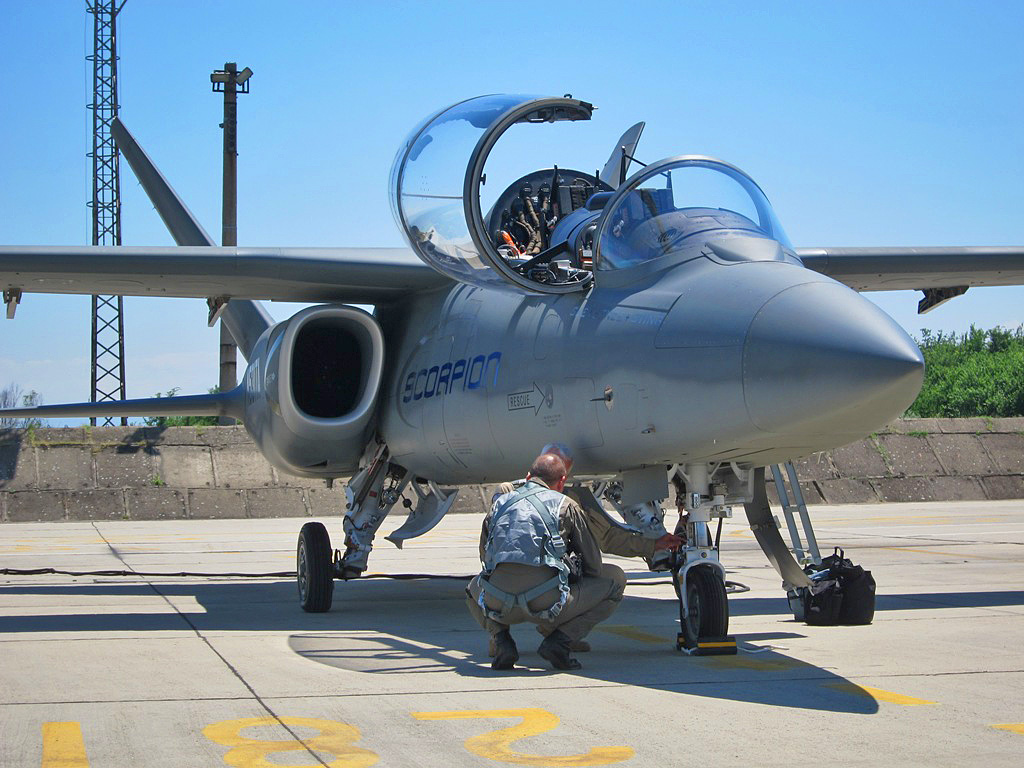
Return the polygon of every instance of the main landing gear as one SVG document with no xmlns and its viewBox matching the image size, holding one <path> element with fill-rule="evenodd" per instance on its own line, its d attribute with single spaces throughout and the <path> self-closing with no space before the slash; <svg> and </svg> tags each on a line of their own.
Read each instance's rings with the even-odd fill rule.
<svg viewBox="0 0 1024 768">
<path fill-rule="evenodd" d="M 308 522 L 303 525 L 299 535 L 297 547 L 297 579 L 300 604 L 305 612 L 324 612 L 330 609 L 333 596 L 333 582 L 335 574 L 329 535 L 325 526 L 319 522 Z"/>
<path fill-rule="evenodd" d="M 404 524 L 385 538 L 400 548 L 406 540 L 426 533 L 436 525 L 453 504 L 457 495 L 457 489 L 441 489 L 434 482 L 413 478 L 408 470 L 389 461 L 387 447 L 381 443 L 373 443 L 367 450 L 361 469 L 348 483 L 345 491 L 347 502 L 343 526 L 345 537 L 345 553 L 332 548 L 328 531 L 322 523 L 310 522 L 303 525 L 297 543 L 296 566 L 299 601 L 303 610 L 309 612 L 325 612 L 331 609 L 334 579 L 355 579 L 365 571 L 375 534 L 394 505 L 400 500 L 410 513 Z M 411 487 L 415 502 L 403 496 L 406 487 Z"/>
</svg>

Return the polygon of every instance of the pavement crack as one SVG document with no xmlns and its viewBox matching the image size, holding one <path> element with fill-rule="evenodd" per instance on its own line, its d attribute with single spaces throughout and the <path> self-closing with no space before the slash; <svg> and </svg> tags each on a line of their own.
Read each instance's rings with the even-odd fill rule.
<svg viewBox="0 0 1024 768">
<path fill-rule="evenodd" d="M 329 768 L 329 764 L 323 760 L 295 730 L 284 722 L 279 714 L 271 708 L 268 704 L 236 668 L 203 634 L 187 615 L 183 612 L 153 583 L 143 576 L 139 576 L 145 584 L 169 606 L 188 626 L 198 639 L 202 641 L 207 647 L 227 668 L 250 694 L 255 701 L 313 758 L 325 768 Z M 137 574 L 136 569 L 126 561 L 121 554 L 104 535 L 94 521 L 91 524 L 96 533 L 113 554 L 123 565 L 125 569 Z"/>
</svg>

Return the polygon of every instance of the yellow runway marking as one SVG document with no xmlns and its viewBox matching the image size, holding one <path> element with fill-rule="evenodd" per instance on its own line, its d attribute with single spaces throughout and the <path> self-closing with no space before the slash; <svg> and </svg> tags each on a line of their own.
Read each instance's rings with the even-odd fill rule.
<svg viewBox="0 0 1024 768">
<path fill-rule="evenodd" d="M 613 626 L 600 626 L 596 628 L 601 631 L 613 634 L 630 639 L 646 643 L 657 644 L 664 644 L 670 641 L 666 638 L 647 633 L 630 626 L 621 625 L 621 626 L 611 625 Z"/>
<path fill-rule="evenodd" d="M 1024 723 L 1017 723 L 1015 724 L 998 724 L 990 726 L 996 729 L 1006 730 L 1020 735 L 1024 735 Z"/>
<path fill-rule="evenodd" d="M 488 718 L 522 718 L 520 724 L 471 737 L 464 742 L 464 748 L 472 754 L 504 763 L 533 766 L 594 766 L 615 764 L 629 760 L 635 756 L 635 751 L 629 746 L 600 746 L 591 748 L 588 752 L 574 755 L 551 756 L 518 752 L 510 747 L 516 741 L 553 730 L 560 724 L 560 718 L 544 709 L 535 708 L 523 709 L 446 711 L 438 712 L 417 712 L 411 713 L 414 718 L 425 721 Z"/>
<path fill-rule="evenodd" d="M 867 686 L 862 686 L 852 683 L 827 684 L 827 687 L 843 692 L 870 697 L 876 700 L 906 706 L 914 706 L 937 705 L 937 702 L 916 698 Z"/>
<path fill-rule="evenodd" d="M 359 729 L 346 723 L 314 718 L 286 717 L 255 717 L 215 723 L 203 728 L 203 734 L 211 741 L 231 748 L 224 756 L 224 762 L 235 768 L 268 768 L 289 765 L 299 768 L 316 768 L 309 763 L 280 763 L 267 759 L 268 755 L 285 752 L 303 753 L 320 752 L 338 758 L 325 763 L 318 757 L 318 763 L 333 768 L 368 768 L 379 762 L 379 754 L 354 745 L 361 737 Z M 319 731 L 317 736 L 298 740 L 293 738 L 281 740 L 259 739 L 243 737 L 241 733 L 244 729 L 278 725 L 278 721 L 287 726 L 315 729 Z"/>
<path fill-rule="evenodd" d="M 42 725 L 43 750 L 41 768 L 90 768 L 86 753 L 79 722 L 47 722 Z"/>
</svg>

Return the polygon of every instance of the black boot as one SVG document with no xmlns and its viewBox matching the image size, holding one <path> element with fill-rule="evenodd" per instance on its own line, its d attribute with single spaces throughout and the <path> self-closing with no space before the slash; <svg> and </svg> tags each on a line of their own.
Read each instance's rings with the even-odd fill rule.
<svg viewBox="0 0 1024 768">
<path fill-rule="evenodd" d="M 579 661 L 572 657 L 570 652 L 571 640 L 568 636 L 559 630 L 555 630 L 542 642 L 538 649 L 538 653 L 556 669 L 561 670 L 576 670 L 582 667 Z"/>
<path fill-rule="evenodd" d="M 576 653 L 591 651 L 591 646 L 588 641 L 582 639 L 578 640 L 572 640 L 570 643 L 570 651 Z M 537 625 L 537 631 L 543 635 L 541 627 Z"/>
<path fill-rule="evenodd" d="M 505 670 L 512 669 L 515 663 L 519 658 L 518 650 L 513 638 L 508 630 L 504 630 L 492 635 L 495 647 L 495 652 L 491 665 L 492 669 L 499 670 Z"/>
</svg>

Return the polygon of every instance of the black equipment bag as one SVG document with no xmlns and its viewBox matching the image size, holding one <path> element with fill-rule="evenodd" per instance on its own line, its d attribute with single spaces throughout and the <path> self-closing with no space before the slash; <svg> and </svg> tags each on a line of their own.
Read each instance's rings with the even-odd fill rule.
<svg viewBox="0 0 1024 768">
<path fill-rule="evenodd" d="M 863 625 L 872 623 L 875 604 L 875 582 L 870 572 L 846 559 L 843 551 L 837 547 L 832 555 L 823 558 L 820 571 L 812 576 L 812 585 L 804 594 L 805 619 L 808 624 L 825 625 L 833 624 L 854 625 Z"/>
<path fill-rule="evenodd" d="M 808 625 L 834 625 L 840 623 L 839 619 L 842 608 L 844 595 L 840 589 L 837 581 L 830 579 L 825 579 L 815 582 L 803 591 L 804 619 Z"/>
</svg>

